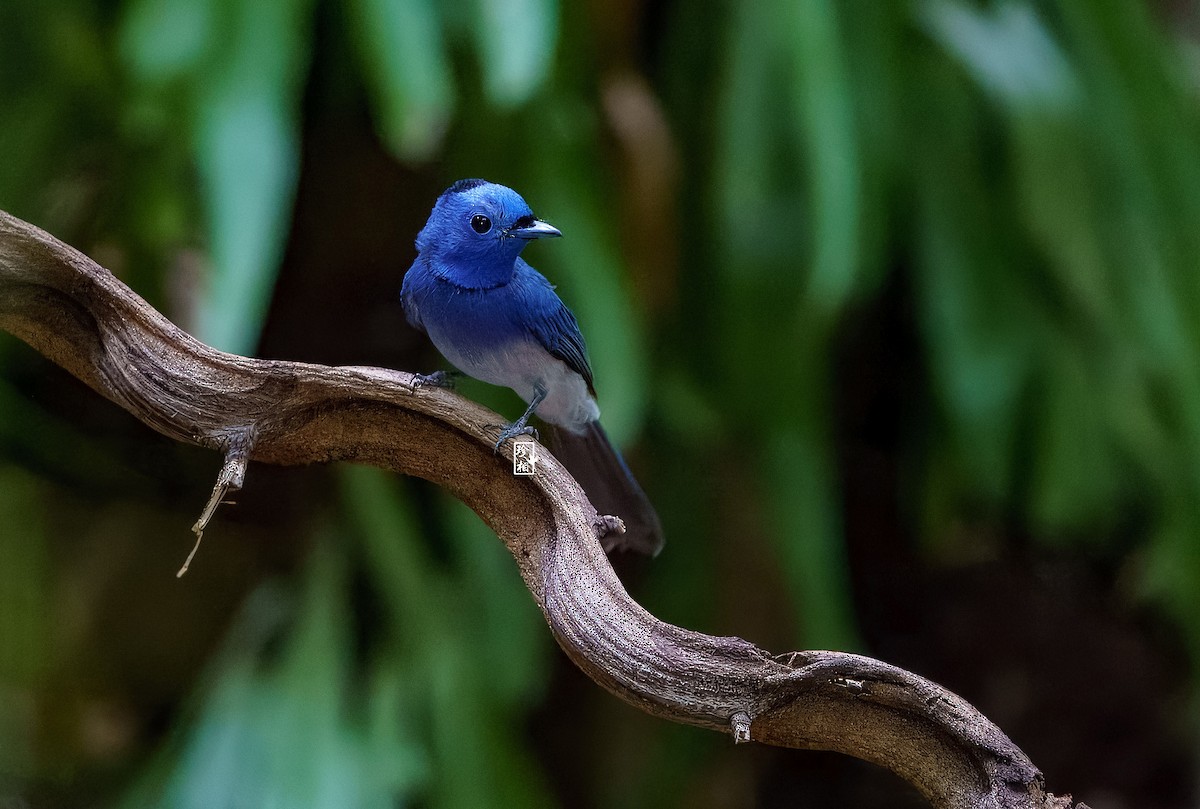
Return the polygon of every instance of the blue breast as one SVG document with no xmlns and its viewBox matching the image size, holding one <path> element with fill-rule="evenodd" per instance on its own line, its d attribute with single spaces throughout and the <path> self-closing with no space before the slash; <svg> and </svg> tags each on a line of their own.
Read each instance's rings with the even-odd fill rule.
<svg viewBox="0 0 1200 809">
<path fill-rule="evenodd" d="M 427 332 L 437 348 L 460 370 L 494 384 L 512 385 L 511 380 L 497 380 L 478 373 L 491 363 L 497 353 L 505 351 L 513 343 L 531 341 L 529 331 L 522 323 L 522 312 L 509 285 L 488 289 L 464 289 L 439 277 L 420 264 L 420 258 L 406 276 L 402 299 L 410 321 Z"/>
</svg>

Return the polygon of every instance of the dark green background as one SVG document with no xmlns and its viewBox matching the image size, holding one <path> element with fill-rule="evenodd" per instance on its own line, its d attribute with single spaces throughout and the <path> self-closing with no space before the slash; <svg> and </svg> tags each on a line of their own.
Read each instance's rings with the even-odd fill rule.
<svg viewBox="0 0 1200 809">
<path fill-rule="evenodd" d="M 0 5 L 0 206 L 89 253 L 183 327 L 218 347 L 259 356 L 429 371 L 441 360 L 404 322 L 396 295 L 418 231 L 442 187 L 478 175 L 513 186 L 566 237 L 526 251 L 577 314 L 590 347 L 604 418 L 663 516 L 669 546 L 657 560 L 616 560 L 634 596 L 665 620 L 714 634 L 738 634 L 775 651 L 838 647 L 872 654 L 945 683 L 997 721 L 1047 774 L 1049 788 L 1109 809 L 1194 806 L 1200 584 L 1200 14 L 1193 4 L 1110 0 L 653 2 L 448 0 L 4 0 Z M 0 807 L 897 807 L 921 805 L 910 788 L 880 770 L 840 756 L 759 748 L 643 716 L 584 679 L 555 648 L 503 547 L 474 516 L 434 487 L 361 468 L 249 469 L 247 489 L 217 515 L 190 574 L 174 579 L 220 458 L 161 438 L 11 338 L 0 334 Z M 513 418 L 522 405 L 511 393 L 468 382 L 461 389 Z"/>
</svg>

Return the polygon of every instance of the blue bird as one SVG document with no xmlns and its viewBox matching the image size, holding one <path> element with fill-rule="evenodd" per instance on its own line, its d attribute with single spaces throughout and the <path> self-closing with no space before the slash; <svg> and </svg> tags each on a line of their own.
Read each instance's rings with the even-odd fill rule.
<svg viewBox="0 0 1200 809">
<path fill-rule="evenodd" d="M 573 314 L 558 297 L 549 281 L 519 256 L 530 240 L 563 235 L 553 226 L 536 218 L 523 198 L 508 187 L 477 179 L 460 180 L 441 194 L 416 241 L 418 255 L 404 277 L 401 298 L 409 323 L 425 332 L 445 358 L 460 371 L 488 383 L 511 388 L 529 405 L 521 417 L 501 431 L 496 448 L 512 437 L 537 433 L 527 422 L 534 413 L 551 426 L 551 444 L 555 455 L 581 484 L 600 514 L 620 516 L 626 527 L 624 535 L 609 533 L 604 539 L 605 551 L 628 548 L 655 556 L 664 542 L 657 513 L 598 422 L 600 414 L 585 343 Z M 418 377 L 418 384 L 448 385 L 450 374 L 439 372 Z"/>
</svg>

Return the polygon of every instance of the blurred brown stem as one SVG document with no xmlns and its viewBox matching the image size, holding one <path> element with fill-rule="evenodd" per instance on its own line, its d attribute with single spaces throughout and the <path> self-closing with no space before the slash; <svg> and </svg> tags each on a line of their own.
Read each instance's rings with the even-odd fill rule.
<svg viewBox="0 0 1200 809">
<path fill-rule="evenodd" d="M 506 543 L 559 645 L 596 682 L 634 705 L 664 718 L 730 733 L 736 740 L 842 752 L 882 765 L 914 784 L 936 807 L 1072 807 L 1071 799 L 1045 793 L 1042 775 L 1006 735 L 960 697 L 912 673 L 869 658 L 837 652 L 807 651 L 774 656 L 744 640 L 709 636 L 660 622 L 628 597 L 596 539 L 596 513 L 575 481 L 546 452 L 534 478 L 513 476 L 508 448 L 498 457 L 491 451 L 500 417 L 446 389 L 413 387 L 411 374 L 374 368 L 332 367 L 246 358 L 214 350 L 178 329 L 105 269 L 33 226 L 0 211 L 0 325 L 105 396 L 163 434 L 225 453 L 227 486 L 240 486 L 245 460 L 290 465 L 341 460 L 364 463 L 429 480 L 450 490 L 483 518 Z"/>
</svg>

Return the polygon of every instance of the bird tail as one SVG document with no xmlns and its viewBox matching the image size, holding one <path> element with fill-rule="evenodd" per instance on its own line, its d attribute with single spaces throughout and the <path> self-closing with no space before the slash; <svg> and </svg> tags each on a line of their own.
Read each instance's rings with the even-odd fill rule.
<svg viewBox="0 0 1200 809">
<path fill-rule="evenodd" d="M 630 471 L 624 459 L 597 421 L 586 423 L 579 433 L 550 425 L 550 444 L 555 456 L 580 484 L 599 514 L 617 516 L 625 523 L 625 534 L 610 534 L 601 540 L 605 551 L 632 550 L 655 557 L 661 550 L 665 542 L 660 521 L 653 506 Z"/>
</svg>

